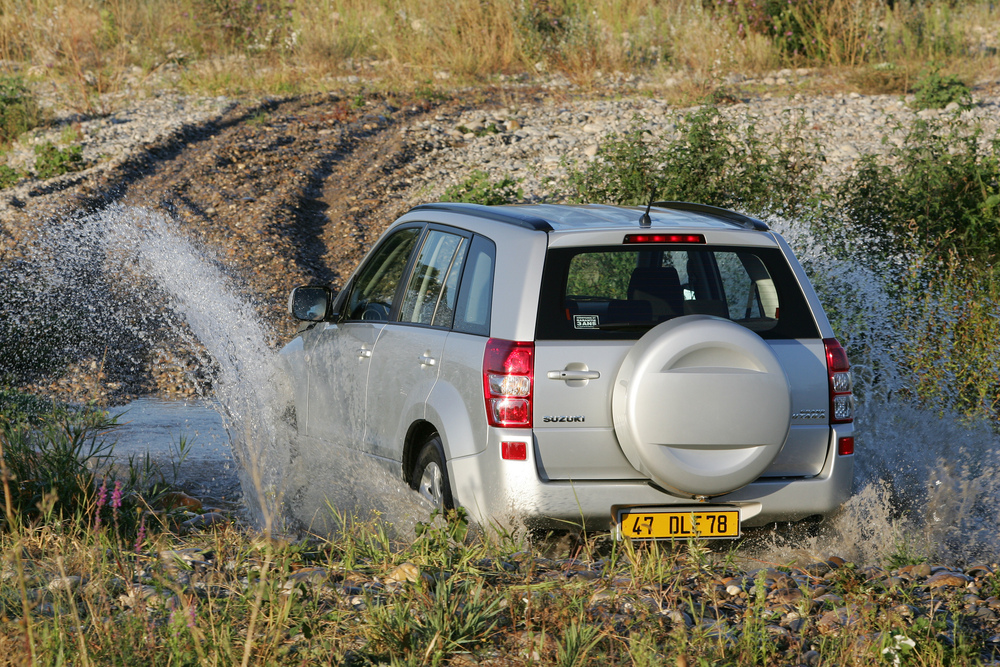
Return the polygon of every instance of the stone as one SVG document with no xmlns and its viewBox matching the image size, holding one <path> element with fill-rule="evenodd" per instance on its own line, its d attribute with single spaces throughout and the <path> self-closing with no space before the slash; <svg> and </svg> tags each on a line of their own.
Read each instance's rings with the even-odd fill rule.
<svg viewBox="0 0 1000 667">
<path fill-rule="evenodd" d="M 415 582 L 422 577 L 419 568 L 412 563 L 406 562 L 393 569 L 386 577 L 386 581 L 402 582 Z"/>
<path fill-rule="evenodd" d="M 964 575 L 947 571 L 943 571 L 935 574 L 928 578 L 924 583 L 929 589 L 935 589 L 945 587 L 964 587 L 971 579 Z"/>
</svg>

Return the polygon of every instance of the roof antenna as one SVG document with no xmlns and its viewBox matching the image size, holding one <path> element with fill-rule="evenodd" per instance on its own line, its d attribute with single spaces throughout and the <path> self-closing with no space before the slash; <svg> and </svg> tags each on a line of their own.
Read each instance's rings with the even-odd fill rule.
<svg viewBox="0 0 1000 667">
<path fill-rule="evenodd" d="M 651 227 L 652 222 L 649 214 L 652 204 L 655 199 L 655 188 L 651 193 L 651 196 L 646 210 L 642 216 L 641 216 L 639 221 L 640 227 L 646 228 Z"/>
</svg>

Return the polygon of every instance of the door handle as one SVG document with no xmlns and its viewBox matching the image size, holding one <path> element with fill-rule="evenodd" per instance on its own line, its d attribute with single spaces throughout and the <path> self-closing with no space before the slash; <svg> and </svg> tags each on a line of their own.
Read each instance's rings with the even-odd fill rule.
<svg viewBox="0 0 1000 667">
<path fill-rule="evenodd" d="M 436 365 L 436 359 L 426 354 L 419 357 L 419 362 L 420 360 L 421 365 L 432 366 Z"/>
<path fill-rule="evenodd" d="M 600 378 L 600 372 L 591 370 L 576 370 L 565 369 L 549 371 L 547 374 L 548 379 L 569 381 L 572 380 L 591 380 Z"/>
<path fill-rule="evenodd" d="M 361 348 L 359 351 L 359 359 L 371 358 L 372 354 L 372 350 L 365 348 Z"/>
</svg>

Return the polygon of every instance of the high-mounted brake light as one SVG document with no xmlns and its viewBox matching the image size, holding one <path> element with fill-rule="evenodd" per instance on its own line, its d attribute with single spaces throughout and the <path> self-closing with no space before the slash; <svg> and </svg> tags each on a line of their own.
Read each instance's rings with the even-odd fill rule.
<svg viewBox="0 0 1000 667">
<path fill-rule="evenodd" d="M 534 343 L 490 338 L 484 351 L 483 369 L 484 395 L 488 422 L 490 426 L 517 428 L 532 428 L 533 367 Z"/>
<path fill-rule="evenodd" d="M 653 233 L 641 233 L 639 234 L 627 234 L 624 238 L 623 243 L 627 244 L 648 243 L 685 243 L 689 244 L 706 242 L 704 236 L 700 234 L 675 234 Z"/>
<path fill-rule="evenodd" d="M 852 379 L 850 371 L 850 364 L 846 352 L 840 343 L 834 338 L 824 339 L 829 382 L 830 410 L 831 423 L 849 423 L 853 421 L 854 404 Z"/>
</svg>

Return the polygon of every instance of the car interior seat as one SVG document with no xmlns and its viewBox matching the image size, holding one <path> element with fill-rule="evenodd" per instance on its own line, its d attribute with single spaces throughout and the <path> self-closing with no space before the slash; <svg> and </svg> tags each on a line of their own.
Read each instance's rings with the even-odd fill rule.
<svg viewBox="0 0 1000 667">
<path fill-rule="evenodd" d="M 633 270 L 630 279 L 627 292 L 629 301 L 649 301 L 654 320 L 661 321 L 684 314 L 684 300 L 677 269 L 669 267 L 639 267 Z"/>
</svg>

